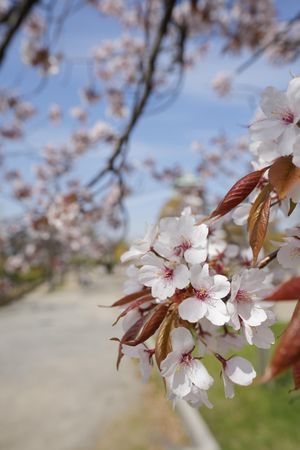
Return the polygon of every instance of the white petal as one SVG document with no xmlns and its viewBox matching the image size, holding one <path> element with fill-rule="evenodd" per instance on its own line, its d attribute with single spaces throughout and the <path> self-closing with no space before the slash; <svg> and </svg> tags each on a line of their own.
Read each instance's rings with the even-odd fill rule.
<svg viewBox="0 0 300 450">
<path fill-rule="evenodd" d="M 250 345 L 253 345 L 253 333 L 252 329 L 248 324 L 244 322 L 243 325 L 243 329 L 245 337 L 247 341 Z"/>
<path fill-rule="evenodd" d="M 214 298 L 223 298 L 229 293 L 230 289 L 230 283 L 226 277 L 222 275 L 216 275 L 213 277 L 214 281 L 214 285 L 212 289 L 210 291 L 211 294 L 213 294 Z"/>
<path fill-rule="evenodd" d="M 246 224 L 247 220 L 251 207 L 251 203 L 241 203 L 234 211 L 232 215 L 233 221 L 234 221 L 236 225 L 242 225 Z"/>
<path fill-rule="evenodd" d="M 192 323 L 194 323 L 203 318 L 207 311 L 207 307 L 205 302 L 196 298 L 191 297 L 186 299 L 180 304 L 178 309 L 180 317 L 184 320 L 186 320 Z"/>
<path fill-rule="evenodd" d="M 173 253 L 173 250 L 170 245 L 169 245 L 158 240 L 158 241 L 155 242 L 154 247 L 155 251 L 160 255 L 170 260 Z"/>
<path fill-rule="evenodd" d="M 287 96 L 285 93 L 278 90 L 275 87 L 269 86 L 262 92 L 260 106 L 262 110 L 267 117 L 272 117 L 275 111 L 281 111 L 288 106 L 288 101 Z"/>
<path fill-rule="evenodd" d="M 226 375 L 222 368 L 222 377 L 224 385 L 225 397 L 230 399 L 234 397 L 235 393 L 234 392 L 234 388 L 233 384 L 229 378 Z"/>
<path fill-rule="evenodd" d="M 272 343 L 273 345 L 275 341 L 275 339 L 274 335 L 272 331 L 269 327 L 261 325 L 262 326 L 256 327 L 254 328 L 253 333 L 253 344 L 259 348 L 267 349 L 271 347 Z"/>
<path fill-rule="evenodd" d="M 260 119 L 255 122 L 250 126 L 250 130 L 251 138 L 254 140 L 271 141 L 275 140 L 284 132 L 285 126 L 280 124 L 279 120 Z"/>
<path fill-rule="evenodd" d="M 207 245 L 208 228 L 206 224 L 201 224 L 201 225 L 193 227 L 192 232 L 191 240 L 193 245 L 193 247 L 206 247 Z"/>
<path fill-rule="evenodd" d="M 130 247 L 130 249 L 124 253 L 122 254 L 120 259 L 122 263 L 127 262 L 134 259 L 139 258 L 143 253 L 139 250 L 134 247 Z"/>
<path fill-rule="evenodd" d="M 153 297 L 161 300 L 165 300 L 167 298 L 171 297 L 175 292 L 175 287 L 172 281 L 173 280 L 161 279 L 157 279 L 152 282 L 152 288 L 151 292 Z"/>
<path fill-rule="evenodd" d="M 190 271 L 191 275 L 191 283 L 195 289 L 198 289 L 211 287 L 212 283 L 212 279 L 209 275 L 209 268 L 208 264 L 204 264 L 203 267 L 196 265 L 197 266 L 192 266 Z"/>
<path fill-rule="evenodd" d="M 222 300 L 220 300 L 210 299 L 210 300 L 206 302 L 207 306 L 207 311 L 206 315 L 207 319 L 215 325 L 223 325 L 227 322 L 229 321 L 230 317 L 227 311 L 227 310 L 226 306 Z"/>
<path fill-rule="evenodd" d="M 237 308 L 238 313 L 241 318 L 247 323 L 251 326 L 255 326 L 259 325 L 264 322 L 267 318 L 267 315 L 265 311 L 261 308 L 256 306 L 255 303 L 251 302 L 240 302 L 242 303 L 238 303 Z"/>
<path fill-rule="evenodd" d="M 171 387 L 174 393 L 181 398 L 190 393 L 192 385 L 190 379 L 187 377 L 186 372 L 186 367 L 182 366 L 178 368 L 178 369 L 174 374 Z"/>
<path fill-rule="evenodd" d="M 249 361 L 241 357 L 236 356 L 230 359 L 226 362 L 225 373 L 230 380 L 235 383 L 241 385 L 246 386 L 252 383 L 253 379 L 256 377 L 256 373 L 253 367 Z"/>
<path fill-rule="evenodd" d="M 191 380 L 194 385 L 201 389 L 208 390 L 211 386 L 213 384 L 214 380 L 209 374 L 207 370 L 203 364 L 198 360 L 193 360 L 191 366 L 189 367 L 188 374 Z"/>
<path fill-rule="evenodd" d="M 299 148 L 297 152 L 296 153 L 294 149 L 293 161 L 294 165 L 296 165 L 299 169 L 300 165 L 300 150 Z M 296 202 L 300 201 L 300 193 L 298 196 L 298 188 L 297 191 L 295 194 L 292 194 L 292 199 L 296 198 L 298 200 L 293 200 Z M 290 192 L 291 192 L 294 190 L 292 189 Z"/>
<path fill-rule="evenodd" d="M 293 268 L 295 263 L 293 256 L 293 253 L 294 249 L 292 244 L 288 243 L 282 246 L 279 250 L 277 257 L 279 264 L 284 268 Z"/>
<path fill-rule="evenodd" d="M 176 371 L 177 367 L 179 364 L 181 356 L 180 353 L 179 353 L 175 351 L 171 351 L 167 356 L 160 364 L 160 368 L 162 376 L 167 377 L 171 376 Z"/>
<path fill-rule="evenodd" d="M 211 402 L 209 401 L 208 396 L 206 391 L 198 388 L 196 386 L 192 386 L 191 392 L 186 396 L 185 395 L 184 400 L 188 402 L 192 407 L 198 408 L 204 404 L 204 405 L 210 409 L 214 407 L 213 406 Z"/>
<path fill-rule="evenodd" d="M 149 252 L 142 256 L 141 260 L 143 264 L 144 265 L 149 266 L 153 266 L 159 268 L 163 268 L 164 264 L 164 260 L 153 253 L 151 252 Z"/>
<path fill-rule="evenodd" d="M 185 251 L 184 256 L 185 260 L 190 264 L 199 264 L 205 261 L 207 257 L 207 250 L 206 248 L 200 249 L 190 248 Z"/>
<path fill-rule="evenodd" d="M 190 352 L 194 347 L 195 346 L 193 337 L 192 335 L 186 328 L 182 327 L 178 327 L 173 329 L 171 333 L 171 337 L 172 347 L 173 351 L 179 352 L 183 354 L 186 353 Z"/>
<path fill-rule="evenodd" d="M 174 284 L 178 289 L 182 289 L 186 287 L 189 284 L 190 280 L 190 274 L 189 270 L 186 265 L 180 264 L 175 268 L 173 276 L 173 280 Z"/>
</svg>

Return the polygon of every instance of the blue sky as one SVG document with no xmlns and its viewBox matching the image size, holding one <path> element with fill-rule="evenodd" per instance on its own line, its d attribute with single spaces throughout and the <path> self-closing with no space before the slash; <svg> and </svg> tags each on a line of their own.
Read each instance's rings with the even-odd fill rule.
<svg viewBox="0 0 300 450">
<path fill-rule="evenodd" d="M 153 156 L 159 161 L 160 167 L 177 163 L 183 166 L 186 171 L 191 171 L 199 161 L 199 156 L 190 151 L 190 144 L 195 139 L 206 143 L 219 132 L 226 131 L 231 138 L 244 134 L 258 103 L 260 91 L 269 84 L 284 89 L 290 77 L 290 72 L 300 75 L 300 66 L 298 62 L 280 67 L 269 65 L 263 57 L 237 78 L 233 94 L 225 100 L 217 98 L 210 86 L 211 81 L 217 73 L 224 70 L 230 72 L 249 56 L 245 53 L 236 58 L 226 56 L 220 57 L 218 41 L 213 41 L 212 51 L 200 61 L 197 67 L 188 73 L 180 96 L 170 108 L 159 114 L 145 116 L 134 132 L 130 146 L 132 160 L 144 159 L 148 156 Z M 70 118 L 65 121 L 63 126 L 53 127 L 45 126 L 47 111 L 51 103 L 59 103 L 66 112 L 71 107 L 81 104 L 77 87 L 88 84 L 88 73 L 84 67 L 76 67 L 70 76 L 63 74 L 51 78 L 46 87 L 35 100 L 45 120 L 35 119 L 30 126 L 32 131 L 28 140 L 28 148 L 65 141 L 70 129 L 75 129 L 76 123 Z M 87 49 L 104 39 L 114 38 L 117 33 L 115 23 L 110 20 L 100 21 L 90 9 L 86 9 L 69 21 L 63 35 L 63 46 L 69 55 L 78 56 L 84 55 Z M 130 237 L 134 237 L 142 231 L 145 222 L 154 221 L 162 204 L 170 197 L 171 191 L 169 187 L 145 181 L 142 175 L 132 181 L 138 188 L 135 195 L 127 201 L 130 218 Z M 24 69 L 19 60 L 19 37 L 15 42 L 8 59 L 0 75 L 0 86 L 12 86 L 18 80 L 17 86 L 20 90 L 29 92 L 39 82 L 34 71 Z M 76 170 L 79 176 L 84 179 L 94 173 L 100 153 L 95 153 L 79 163 Z M 296 12 L 298 1 L 277 1 L 280 17 L 289 18 Z M 19 157 L 10 159 L 11 167 L 22 168 L 29 180 L 32 179 L 31 168 L 32 160 Z M 17 213 L 15 205 L 0 195 L 0 217 Z M 102 105 L 93 108 L 92 121 L 105 120 Z M 222 180 L 220 195 L 234 180 Z M 10 147 L 21 150 L 20 146 L 15 143 Z M 245 85 L 252 88 L 245 90 Z"/>
</svg>

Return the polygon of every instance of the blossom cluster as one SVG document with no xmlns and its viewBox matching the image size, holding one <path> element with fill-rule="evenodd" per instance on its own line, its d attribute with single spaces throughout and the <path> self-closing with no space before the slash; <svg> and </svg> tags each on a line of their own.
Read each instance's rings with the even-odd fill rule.
<svg viewBox="0 0 300 450">
<path fill-rule="evenodd" d="M 300 77 L 294 77 L 289 83 L 286 91 L 282 92 L 271 86 L 267 87 L 263 92 L 261 98 L 260 108 L 255 119 L 250 127 L 250 133 L 252 140 L 252 148 L 263 161 L 272 161 L 279 157 L 291 155 L 294 165 L 300 168 Z"/>
<path fill-rule="evenodd" d="M 169 398 L 173 400 L 179 398 L 184 399 L 195 406 L 202 404 L 211 407 L 206 393 L 214 381 L 203 363 L 203 358 L 207 355 L 214 355 L 219 361 L 227 399 L 234 396 L 234 385 L 250 385 L 256 374 L 250 362 L 239 356 L 233 356 L 230 351 L 239 349 L 247 343 L 262 348 L 269 348 L 274 341 L 274 337 L 270 327 L 275 321 L 274 313 L 270 309 L 271 303 L 264 300 L 272 288 L 272 276 L 267 271 L 256 268 L 245 268 L 235 273 L 230 270 L 230 259 L 237 256 L 235 246 L 223 246 L 223 240 L 216 237 L 218 233 L 204 223 L 200 224 L 187 208 L 180 216 L 161 219 L 158 225 L 149 228 L 144 238 L 137 241 L 120 259 L 124 262 L 131 262 L 127 270 L 128 279 L 125 283 L 125 292 L 128 296 L 114 306 L 121 306 L 125 308 L 122 313 L 124 335 L 120 342 L 121 355 L 138 358 L 144 379 L 149 378 L 154 354 L 161 375 L 165 380 Z M 152 340 L 133 338 L 144 333 L 143 329 L 150 328 L 158 333 L 154 350 Z M 162 352 L 160 347 L 163 340 L 168 352 Z"/>
</svg>

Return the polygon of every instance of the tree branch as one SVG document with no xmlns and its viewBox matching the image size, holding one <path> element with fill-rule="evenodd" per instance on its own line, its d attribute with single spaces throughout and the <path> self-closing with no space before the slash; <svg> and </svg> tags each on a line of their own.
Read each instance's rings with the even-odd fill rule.
<svg viewBox="0 0 300 450">
<path fill-rule="evenodd" d="M 7 29 L 5 34 L 0 45 L 0 65 L 2 64 L 5 58 L 7 50 L 10 44 L 16 33 L 30 12 L 32 8 L 35 4 L 39 4 L 40 0 L 23 0 L 15 4 L 15 6 L 11 8 L 8 16 L 6 21 Z"/>
<path fill-rule="evenodd" d="M 276 258 L 279 250 L 278 249 L 274 251 L 261 260 L 257 265 L 257 268 L 261 269 L 265 267 Z"/>
<path fill-rule="evenodd" d="M 234 72 L 239 75 L 240 74 L 250 67 L 259 57 L 263 55 L 268 48 L 275 44 L 279 42 L 282 37 L 284 37 L 289 30 L 291 25 L 300 20 L 300 12 L 296 12 L 298 13 L 287 22 L 287 26 L 284 30 L 279 32 L 268 41 L 262 46 L 257 49 L 249 58 L 236 68 Z"/>
<path fill-rule="evenodd" d="M 113 153 L 109 159 L 106 167 L 105 167 L 94 176 L 87 184 L 87 188 L 90 188 L 96 184 L 105 174 L 114 170 L 114 163 L 128 141 L 131 133 L 143 112 L 153 89 L 153 77 L 155 73 L 156 62 L 160 52 L 163 39 L 167 31 L 168 25 L 172 16 L 173 9 L 176 3 L 176 0 L 165 0 L 165 10 L 160 22 L 157 32 L 149 57 L 144 77 L 144 83 L 142 92 L 140 97 L 134 105 L 129 121 L 124 131 L 118 139 L 115 146 Z"/>
</svg>

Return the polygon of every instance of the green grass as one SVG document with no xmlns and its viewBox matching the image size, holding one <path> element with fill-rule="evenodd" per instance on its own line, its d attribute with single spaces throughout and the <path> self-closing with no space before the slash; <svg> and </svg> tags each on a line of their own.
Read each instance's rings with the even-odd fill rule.
<svg viewBox="0 0 300 450">
<path fill-rule="evenodd" d="M 300 448 L 300 391 L 289 392 L 293 387 L 292 377 L 289 372 L 266 385 L 245 387 L 235 387 L 236 394 L 234 399 L 225 399 L 222 380 L 216 375 L 220 372 L 219 364 L 213 359 L 208 358 L 205 364 L 211 374 L 215 376 L 215 382 L 209 393 L 209 397 L 214 406 L 212 410 L 201 408 L 201 414 L 204 418 L 215 435 L 223 450 L 295 450 Z M 259 373 L 259 354 L 256 348 L 249 346 L 238 354 L 250 360 Z M 281 324 L 276 326 L 274 330 L 276 337 L 280 336 L 285 326 Z"/>
</svg>

